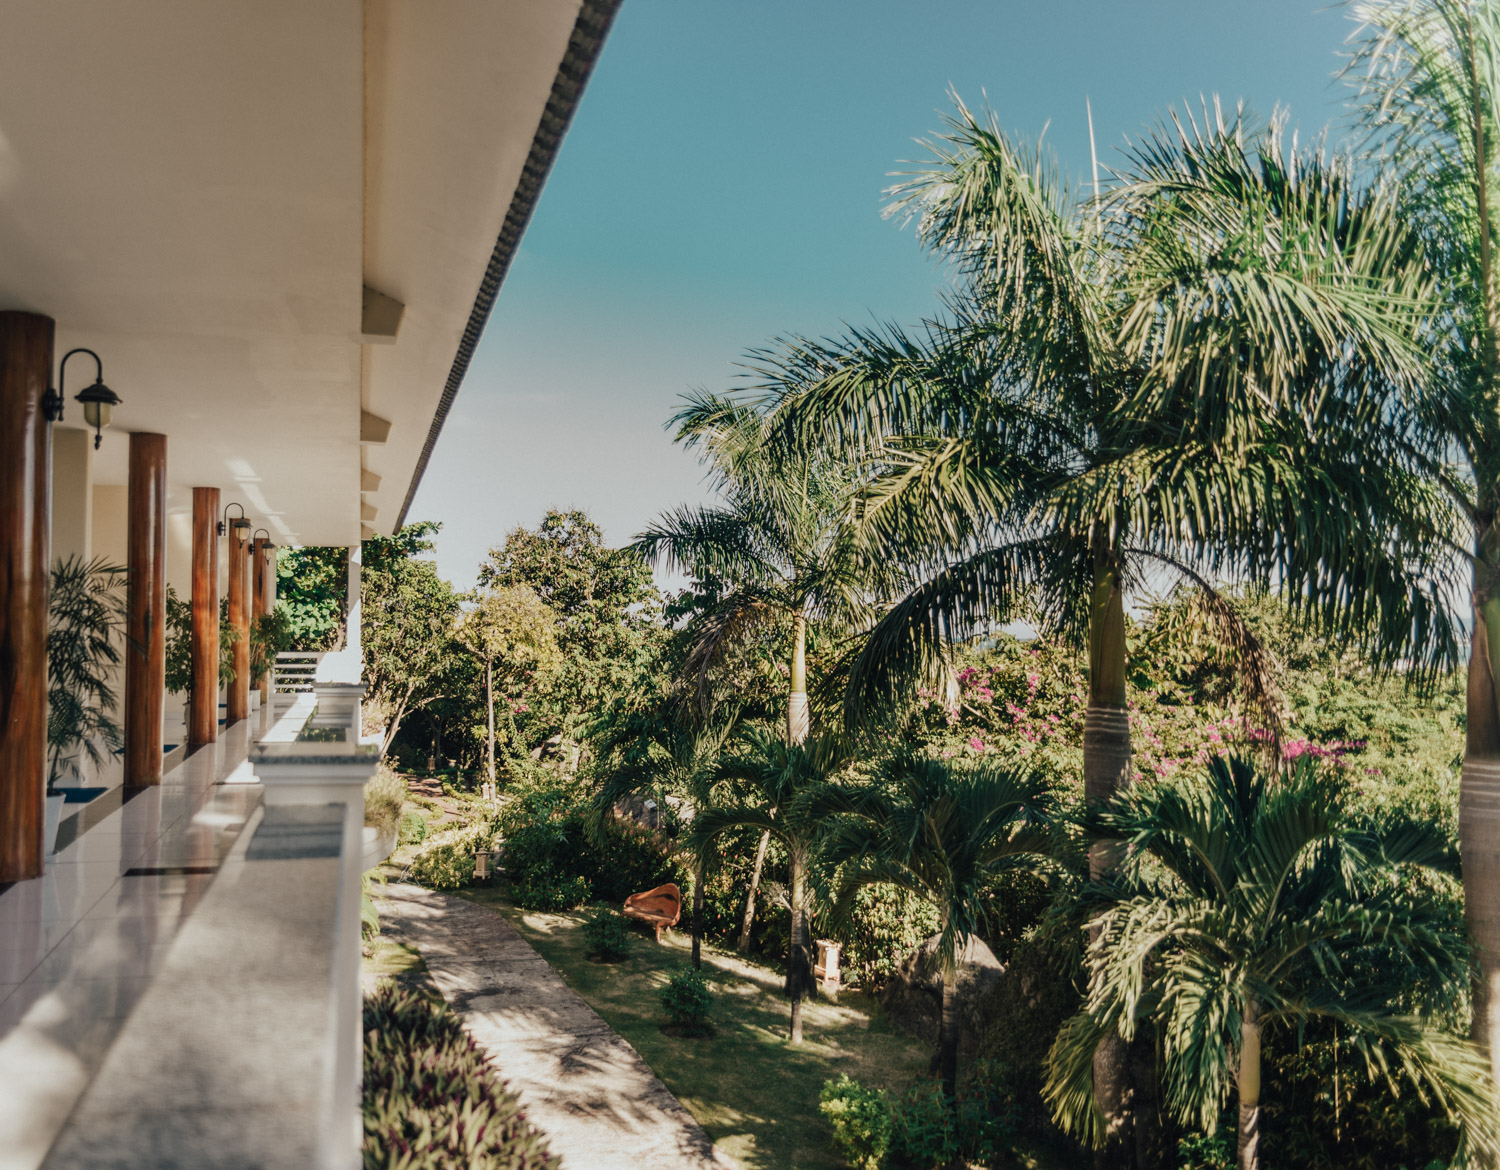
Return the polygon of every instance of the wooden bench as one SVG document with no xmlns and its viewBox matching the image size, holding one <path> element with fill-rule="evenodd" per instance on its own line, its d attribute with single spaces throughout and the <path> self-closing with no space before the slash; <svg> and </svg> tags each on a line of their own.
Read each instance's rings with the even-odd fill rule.
<svg viewBox="0 0 1500 1170">
<path fill-rule="evenodd" d="M 656 940 L 660 942 L 663 928 L 676 925 L 680 920 L 682 897 L 679 887 L 673 883 L 668 883 L 650 890 L 632 895 L 624 903 L 625 916 L 648 922 L 654 927 Z"/>
</svg>

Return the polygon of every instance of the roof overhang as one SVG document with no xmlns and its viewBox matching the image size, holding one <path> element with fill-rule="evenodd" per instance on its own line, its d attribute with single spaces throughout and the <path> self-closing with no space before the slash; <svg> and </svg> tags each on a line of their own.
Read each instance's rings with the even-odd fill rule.
<svg viewBox="0 0 1500 1170">
<path fill-rule="evenodd" d="M 619 0 L 219 0 L 211 5 L 145 0 L 123 6 L 90 0 L 7 5 L 0 47 L 0 306 L 48 314 L 58 323 L 57 351 L 84 344 L 101 354 L 107 382 L 123 399 L 94 466 L 95 483 L 125 482 L 126 431 L 168 434 L 169 499 L 184 508 L 192 486 L 218 486 L 284 543 L 352 544 L 366 525 L 389 533 L 401 521 Z M 75 378 L 70 368 L 68 423 L 79 424 Z"/>
</svg>

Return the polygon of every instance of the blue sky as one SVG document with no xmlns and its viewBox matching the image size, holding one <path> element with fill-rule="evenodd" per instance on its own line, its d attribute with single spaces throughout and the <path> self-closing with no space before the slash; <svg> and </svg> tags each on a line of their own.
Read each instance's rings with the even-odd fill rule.
<svg viewBox="0 0 1500 1170">
<path fill-rule="evenodd" d="M 534 525 L 548 506 L 584 508 L 622 545 L 664 508 L 704 498 L 700 468 L 662 429 L 682 393 L 694 387 L 732 389 L 742 353 L 781 333 L 827 334 L 845 322 L 912 321 L 932 309 L 942 276 L 895 221 L 881 219 L 882 192 L 902 162 L 921 157 L 914 140 L 938 129 L 950 85 L 972 106 L 989 99 L 1003 126 L 1033 138 L 1044 129 L 1066 172 L 1082 183 L 1090 165 L 1084 99 L 1091 99 L 1102 161 L 1171 106 L 1216 93 L 1266 116 L 1280 103 L 1305 135 L 1339 119 L 1344 87 L 1332 79 L 1351 23 L 1342 9 L 1307 0 L 625 0 L 510 273 L 408 518 L 441 520 L 438 566 L 459 587 L 469 587 L 484 552 L 516 524 Z"/>
</svg>

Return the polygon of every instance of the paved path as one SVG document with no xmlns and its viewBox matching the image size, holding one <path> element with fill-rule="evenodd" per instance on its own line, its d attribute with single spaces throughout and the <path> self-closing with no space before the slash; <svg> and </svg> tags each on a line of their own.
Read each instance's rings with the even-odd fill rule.
<svg viewBox="0 0 1500 1170">
<path fill-rule="evenodd" d="M 432 981 L 463 1019 L 477 1043 L 491 1055 L 503 1079 L 520 1097 L 530 1117 L 569 1170 L 722 1170 L 735 1164 L 714 1149 L 708 1136 L 627 1042 L 615 1033 L 498 913 L 478 905 L 409 885 L 390 883 L 379 901 L 383 932 L 420 950 Z"/>
</svg>

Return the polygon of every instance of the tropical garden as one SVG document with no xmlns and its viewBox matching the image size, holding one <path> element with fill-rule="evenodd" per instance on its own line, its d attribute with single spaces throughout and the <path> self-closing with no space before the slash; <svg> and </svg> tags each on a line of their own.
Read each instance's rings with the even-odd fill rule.
<svg viewBox="0 0 1500 1170">
<path fill-rule="evenodd" d="M 914 323 L 776 340 L 750 354 L 742 387 L 689 395 L 670 425 L 702 461 L 717 502 L 668 510 L 619 550 L 583 512 L 552 512 L 492 548 L 469 594 L 437 576 L 429 521 L 365 543 L 362 609 L 368 720 L 392 767 L 444 797 L 395 797 L 402 842 L 393 871 L 506 912 L 715 1131 L 732 1129 L 704 1073 L 791 1125 L 737 1152 L 753 1165 L 1202 1167 L 1495 1166 L 1500 1152 L 1492 1053 L 1500 1043 L 1500 699 L 1491 665 L 1500 645 L 1500 307 L 1490 178 L 1500 178 L 1500 6 L 1473 0 L 1356 2 L 1348 138 L 1308 145 L 1271 120 L 1209 102 L 1173 113 L 1075 190 L 1046 152 L 960 100 L 886 207 L 946 273 L 942 313 Z M 283 556 L 282 611 L 299 645 L 338 638 L 338 575 L 315 549 Z M 624 898 L 670 880 L 685 892 L 680 935 L 659 948 L 618 916 Z M 846 988 L 835 1001 L 819 981 L 836 943 Z M 476 852 L 500 857 L 503 882 L 476 875 Z M 663 593 L 653 569 L 687 584 Z"/>
</svg>

